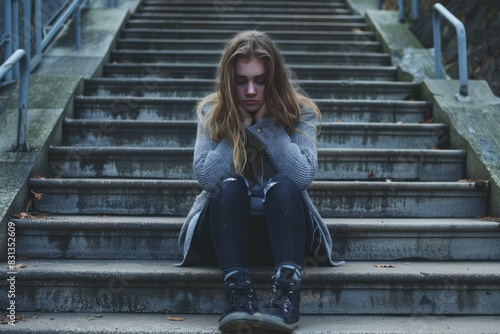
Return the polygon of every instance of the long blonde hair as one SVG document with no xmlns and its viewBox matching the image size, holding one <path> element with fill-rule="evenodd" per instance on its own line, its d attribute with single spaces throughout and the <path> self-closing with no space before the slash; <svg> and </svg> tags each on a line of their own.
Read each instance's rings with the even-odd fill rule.
<svg viewBox="0 0 500 334">
<path fill-rule="evenodd" d="M 219 63 L 214 92 L 200 101 L 197 107 L 198 115 L 208 130 L 212 139 L 218 141 L 225 139 L 233 146 L 233 161 L 236 173 L 241 175 L 244 173 L 247 162 L 247 155 L 245 147 L 246 141 L 246 132 L 238 111 L 238 99 L 236 90 L 235 65 L 238 60 L 248 61 L 254 58 L 261 60 L 265 64 L 266 70 L 265 97 L 267 110 L 277 124 L 287 127 L 293 131 L 299 132 L 296 127 L 300 120 L 301 108 L 305 108 L 317 114 L 320 120 L 321 114 L 315 103 L 302 92 L 296 82 L 292 80 L 293 74 L 286 65 L 279 48 L 266 33 L 254 30 L 239 32 L 227 42 Z M 210 112 L 206 118 L 202 113 L 202 109 L 206 104 L 211 104 Z"/>
</svg>

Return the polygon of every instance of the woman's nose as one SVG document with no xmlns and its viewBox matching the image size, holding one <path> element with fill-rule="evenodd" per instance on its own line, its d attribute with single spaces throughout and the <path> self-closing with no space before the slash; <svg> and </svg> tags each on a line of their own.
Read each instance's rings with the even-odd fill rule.
<svg viewBox="0 0 500 334">
<path fill-rule="evenodd" d="M 246 94 L 249 95 L 256 95 L 256 93 L 255 86 L 250 82 L 247 87 Z"/>
</svg>

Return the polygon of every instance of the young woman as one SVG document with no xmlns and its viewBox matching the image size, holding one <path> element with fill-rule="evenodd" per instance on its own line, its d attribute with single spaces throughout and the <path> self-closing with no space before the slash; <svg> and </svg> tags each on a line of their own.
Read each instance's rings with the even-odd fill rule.
<svg viewBox="0 0 500 334">
<path fill-rule="evenodd" d="M 257 326 L 264 329 L 291 332 L 298 326 L 301 282 L 301 268 L 304 258 L 321 250 L 328 263 L 335 265 L 331 258 L 331 239 L 326 227 L 307 194 L 306 190 L 313 180 L 317 167 L 316 136 L 320 122 L 320 113 L 316 105 L 295 86 L 278 47 L 266 33 L 253 30 L 239 33 L 228 41 L 219 64 L 215 91 L 200 102 L 197 108 L 198 125 L 194 156 L 194 170 L 203 192 L 197 198 L 181 231 L 179 239 L 184 255 L 181 265 L 188 265 L 198 261 L 217 263 L 222 270 L 229 304 L 220 319 L 219 327 L 221 331 L 234 331 L 247 326 Z M 248 264 L 273 264 L 275 269 L 271 297 L 259 309 L 256 294 L 248 272 Z"/>
</svg>

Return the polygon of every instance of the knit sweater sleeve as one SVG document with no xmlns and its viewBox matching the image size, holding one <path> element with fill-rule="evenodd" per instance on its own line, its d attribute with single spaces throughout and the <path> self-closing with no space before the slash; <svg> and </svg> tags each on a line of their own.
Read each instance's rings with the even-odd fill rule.
<svg viewBox="0 0 500 334">
<path fill-rule="evenodd" d="M 216 141 L 211 139 L 208 129 L 204 126 L 203 121 L 199 119 L 197 127 L 197 136 L 194 151 L 193 168 L 198 181 L 202 189 L 207 191 L 212 192 L 218 183 L 225 178 L 229 177 L 235 173 L 232 155 L 232 145 L 226 140 Z M 206 116 L 207 110 L 205 106 L 202 115 Z"/>
<path fill-rule="evenodd" d="M 268 157 L 278 172 L 287 175 L 301 190 L 305 190 L 312 182 L 317 171 L 316 128 L 319 123 L 317 115 L 313 111 L 303 110 L 300 121 L 296 128 L 301 132 L 292 131 L 288 132 L 284 126 L 279 126 L 273 121 L 272 117 L 268 117 L 253 125 L 247 128 L 249 133 L 259 140 Z"/>
</svg>

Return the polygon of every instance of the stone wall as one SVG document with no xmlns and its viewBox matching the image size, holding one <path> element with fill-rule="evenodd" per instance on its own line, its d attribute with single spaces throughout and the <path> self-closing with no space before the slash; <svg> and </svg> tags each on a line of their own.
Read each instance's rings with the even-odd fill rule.
<svg viewBox="0 0 500 334">
<path fill-rule="evenodd" d="M 435 3 L 439 2 L 463 22 L 466 30 L 469 79 L 486 80 L 494 93 L 500 97 L 500 0 L 419 0 L 419 13 L 420 19 L 416 22 L 410 24 L 410 29 L 426 48 L 433 48 L 432 25 L 432 9 Z M 443 18 L 441 22 L 442 32 L 442 60 L 447 71 L 452 78 L 458 78 L 458 54 L 456 46 L 455 28 L 449 24 Z M 407 22 L 411 22 L 411 0 L 405 0 L 405 9 Z M 385 0 L 384 9 L 397 9 L 397 0 Z"/>
</svg>

